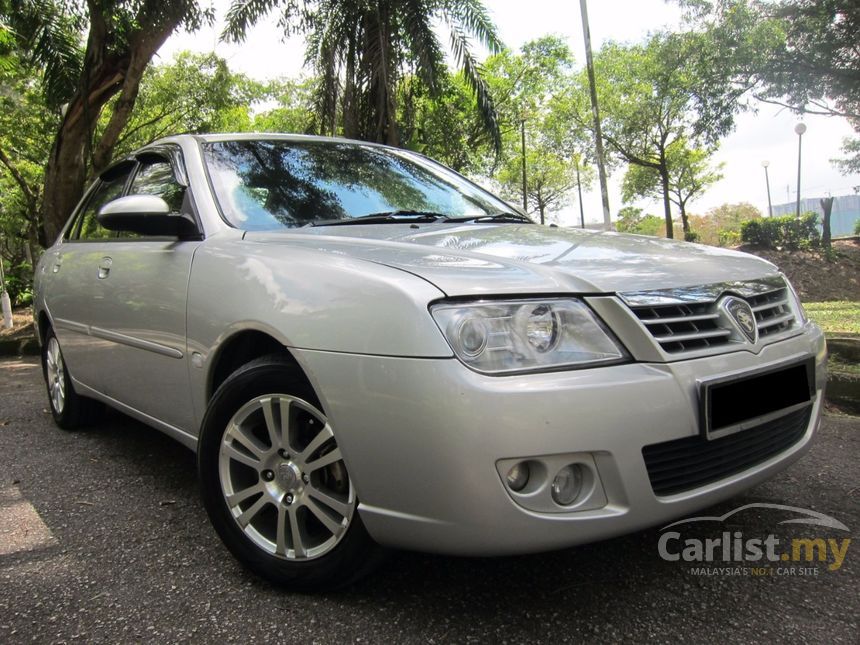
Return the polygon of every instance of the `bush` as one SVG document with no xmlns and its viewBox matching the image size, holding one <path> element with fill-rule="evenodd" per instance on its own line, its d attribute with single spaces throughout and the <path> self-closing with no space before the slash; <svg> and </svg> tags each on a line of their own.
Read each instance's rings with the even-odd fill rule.
<svg viewBox="0 0 860 645">
<path fill-rule="evenodd" d="M 690 242 L 694 243 L 699 241 L 700 237 L 697 232 L 691 230 L 684 233 L 684 239 L 686 242 Z"/>
<path fill-rule="evenodd" d="M 13 265 L 7 268 L 7 272 L 5 276 L 5 287 L 8 293 L 13 306 L 26 305 L 32 303 L 32 294 L 33 266 L 25 261 Z"/>
<path fill-rule="evenodd" d="M 723 229 L 718 232 L 718 245 L 721 247 L 734 247 L 740 245 L 742 239 L 740 231 Z"/>
<path fill-rule="evenodd" d="M 860 236 L 860 219 L 859 219 L 855 222 L 854 229 L 854 235 L 856 235 Z"/>
<path fill-rule="evenodd" d="M 741 239 L 746 244 L 781 250 L 785 249 L 790 250 L 805 249 L 818 247 L 820 243 L 820 233 L 818 229 L 818 215 L 812 211 L 797 218 L 792 215 L 751 220 L 744 222 L 741 227 Z"/>
</svg>

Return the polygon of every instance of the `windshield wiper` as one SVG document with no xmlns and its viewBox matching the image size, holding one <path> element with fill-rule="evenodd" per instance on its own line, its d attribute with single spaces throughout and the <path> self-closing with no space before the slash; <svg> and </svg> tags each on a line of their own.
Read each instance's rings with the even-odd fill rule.
<svg viewBox="0 0 860 645">
<path fill-rule="evenodd" d="M 455 218 L 448 218 L 448 221 L 455 222 L 501 222 L 524 223 L 533 224 L 534 222 L 526 216 L 518 213 L 508 212 L 502 212 L 483 216 L 474 216 Z"/>
<path fill-rule="evenodd" d="M 335 219 L 314 221 L 304 225 L 313 227 L 324 226 L 357 225 L 364 224 L 397 223 L 432 222 L 443 220 L 448 221 L 449 217 L 443 214 L 433 212 L 403 209 L 399 210 L 378 213 L 374 213 L 352 218 Z"/>
</svg>

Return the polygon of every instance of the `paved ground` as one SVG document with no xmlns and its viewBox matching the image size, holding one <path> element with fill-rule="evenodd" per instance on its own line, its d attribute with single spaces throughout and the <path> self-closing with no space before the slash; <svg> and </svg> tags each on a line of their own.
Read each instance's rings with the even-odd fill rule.
<svg viewBox="0 0 860 645">
<path fill-rule="evenodd" d="M 851 545 L 839 571 L 831 572 L 821 565 L 816 576 L 704 576 L 691 574 L 689 565 L 663 561 L 657 556 L 658 529 L 553 554 L 492 560 L 460 559 L 397 553 L 378 574 L 341 593 L 298 596 L 273 589 L 246 573 L 229 556 L 209 526 L 198 497 L 192 454 L 154 431 L 116 414 L 91 431 L 69 434 L 53 428 L 35 361 L 0 360 L 0 642 L 151 641 L 414 642 L 632 641 L 693 642 L 760 641 L 857 643 L 860 638 L 860 545 Z M 809 508 L 838 518 L 857 536 L 860 525 L 860 419 L 829 417 L 811 453 L 776 479 L 710 511 L 721 514 L 744 503 L 765 502 Z M 784 516 L 760 510 L 740 516 L 727 530 L 743 530 L 745 535 L 785 532 L 777 523 Z"/>
</svg>

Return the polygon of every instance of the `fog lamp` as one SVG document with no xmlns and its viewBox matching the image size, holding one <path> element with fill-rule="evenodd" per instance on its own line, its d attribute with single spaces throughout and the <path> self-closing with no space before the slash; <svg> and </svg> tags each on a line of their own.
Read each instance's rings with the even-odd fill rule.
<svg viewBox="0 0 860 645">
<path fill-rule="evenodd" d="M 561 506 L 569 506 L 576 500 L 582 489 L 583 478 L 582 473 L 582 467 L 577 464 L 571 464 L 561 469 L 554 478 L 551 488 L 551 496 L 556 503 Z"/>
<path fill-rule="evenodd" d="M 527 462 L 520 462 L 511 468 L 506 477 L 506 482 L 509 488 L 514 492 L 518 492 L 524 489 L 528 482 L 530 475 L 530 470 Z"/>
</svg>

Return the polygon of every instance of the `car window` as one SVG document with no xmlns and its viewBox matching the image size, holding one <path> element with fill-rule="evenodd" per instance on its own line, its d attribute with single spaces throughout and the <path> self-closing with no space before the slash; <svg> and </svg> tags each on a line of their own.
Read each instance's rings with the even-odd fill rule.
<svg viewBox="0 0 860 645">
<path fill-rule="evenodd" d="M 141 163 L 130 187 L 129 194 L 157 195 L 166 201 L 172 212 L 180 212 L 184 197 L 185 189 L 176 179 L 171 164 L 166 160 L 155 160 Z"/>
<path fill-rule="evenodd" d="M 371 214 L 398 211 L 431 212 L 453 217 L 478 217 L 511 210 L 503 202 L 451 171 L 422 157 L 404 151 L 357 143 L 274 140 L 241 140 L 208 143 L 202 148 L 216 198 L 226 219 L 234 226 L 245 229 L 258 230 L 296 227 L 323 220 L 356 218 Z"/>
<path fill-rule="evenodd" d="M 112 175 L 108 179 L 103 178 L 89 200 L 79 220 L 70 230 L 69 239 L 106 239 L 113 237 L 114 233 L 106 229 L 99 224 L 95 217 L 101 207 L 107 203 L 121 196 L 125 184 L 131 169 L 130 167 L 121 173 Z"/>
</svg>

